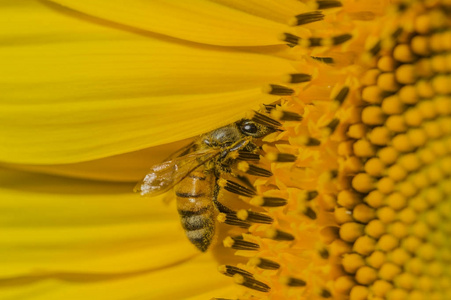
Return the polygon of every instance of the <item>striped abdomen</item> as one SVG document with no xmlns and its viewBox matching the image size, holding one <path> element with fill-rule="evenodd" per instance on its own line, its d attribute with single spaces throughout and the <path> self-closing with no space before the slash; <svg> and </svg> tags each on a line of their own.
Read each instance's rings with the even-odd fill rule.
<svg viewBox="0 0 451 300">
<path fill-rule="evenodd" d="M 197 248 L 203 252 L 207 250 L 213 239 L 215 230 L 215 222 L 216 210 L 212 201 L 212 181 L 213 174 L 206 174 L 200 171 L 195 171 L 191 173 L 179 183 L 175 190 L 177 198 L 177 206 L 181 219 L 182 225 L 188 238 Z"/>
</svg>

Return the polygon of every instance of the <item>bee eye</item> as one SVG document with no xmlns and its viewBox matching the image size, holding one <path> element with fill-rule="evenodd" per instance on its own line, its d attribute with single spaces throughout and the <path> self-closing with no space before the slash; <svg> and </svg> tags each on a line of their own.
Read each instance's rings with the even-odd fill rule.
<svg viewBox="0 0 451 300">
<path fill-rule="evenodd" d="M 250 122 L 244 122 L 241 127 L 241 131 L 246 134 L 256 134 L 258 131 L 258 127 L 254 124 L 256 123 Z"/>
</svg>

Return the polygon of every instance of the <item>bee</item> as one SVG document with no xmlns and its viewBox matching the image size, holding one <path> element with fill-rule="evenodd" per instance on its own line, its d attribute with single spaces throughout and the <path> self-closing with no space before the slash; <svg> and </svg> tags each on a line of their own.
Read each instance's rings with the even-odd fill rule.
<svg viewBox="0 0 451 300">
<path fill-rule="evenodd" d="M 239 121 L 217 129 L 202 135 L 195 141 L 182 150 L 179 156 L 151 167 L 150 171 L 136 186 L 134 191 L 142 195 L 155 196 L 163 193 L 174 187 L 181 223 L 190 242 L 196 246 L 200 251 L 205 252 L 209 247 L 214 239 L 215 233 L 215 221 L 218 213 L 229 213 L 234 212 L 217 200 L 220 189 L 218 181 L 224 173 L 235 176 L 233 169 L 240 153 L 248 153 L 247 157 L 255 155 L 259 148 L 254 142 L 256 138 L 261 138 L 277 130 L 272 124 L 263 122 L 259 123 L 251 119 L 243 119 Z M 262 120 L 271 119 L 261 114 L 256 113 Z"/>
</svg>

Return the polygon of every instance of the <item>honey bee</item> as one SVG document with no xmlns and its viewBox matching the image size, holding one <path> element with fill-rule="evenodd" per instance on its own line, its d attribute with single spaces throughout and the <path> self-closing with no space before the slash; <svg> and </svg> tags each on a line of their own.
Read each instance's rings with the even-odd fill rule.
<svg viewBox="0 0 451 300">
<path fill-rule="evenodd" d="M 217 129 L 202 135 L 197 140 L 186 147 L 179 156 L 151 167 L 150 171 L 136 186 L 134 191 L 143 195 L 153 196 L 164 193 L 174 187 L 177 201 L 177 208 L 181 219 L 181 223 L 190 242 L 196 246 L 200 251 L 205 252 L 213 241 L 215 234 L 215 220 L 218 213 L 229 213 L 234 212 L 218 201 L 219 188 L 218 181 L 224 173 L 234 175 L 233 168 L 241 152 L 246 157 L 257 156 L 258 146 L 254 143 L 254 139 L 261 138 L 276 130 L 277 121 L 267 123 L 268 120 L 273 120 L 261 114 L 257 113 L 258 118 L 267 121 L 258 123 L 252 119 L 245 119 Z"/>
</svg>

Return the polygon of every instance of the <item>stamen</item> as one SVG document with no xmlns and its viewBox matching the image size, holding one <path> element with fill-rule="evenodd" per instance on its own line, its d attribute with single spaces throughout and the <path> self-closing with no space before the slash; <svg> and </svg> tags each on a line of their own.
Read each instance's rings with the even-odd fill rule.
<svg viewBox="0 0 451 300">
<path fill-rule="evenodd" d="M 229 180 L 221 179 L 220 179 L 218 183 L 218 184 L 226 190 L 233 193 L 243 196 L 247 197 L 251 197 L 255 195 L 254 191 L 243 186 L 235 182 Z"/>
<path fill-rule="evenodd" d="M 270 224 L 274 221 L 273 220 L 270 216 L 263 214 L 255 212 L 253 212 L 249 210 L 244 210 L 244 209 L 237 212 L 237 218 L 241 220 L 250 222 L 255 223 Z"/>
<path fill-rule="evenodd" d="M 321 130 L 323 135 L 323 137 L 327 137 L 333 134 L 335 131 L 340 121 L 338 120 L 340 119 L 335 118 L 327 125 Z"/>
<path fill-rule="evenodd" d="M 254 191 L 256 191 L 255 187 L 253 185 L 250 181 L 246 176 L 237 175 L 236 178 L 240 180 L 243 183 L 249 188 Z"/>
<path fill-rule="evenodd" d="M 288 286 L 293 287 L 302 287 L 306 285 L 306 283 L 304 280 L 293 277 L 282 277 L 281 280 L 282 283 Z"/>
<path fill-rule="evenodd" d="M 304 137 L 299 137 L 298 142 L 303 145 L 308 146 L 317 146 L 321 144 L 321 141 L 315 138 L 308 136 L 302 136 Z"/>
<path fill-rule="evenodd" d="M 274 240 L 285 241 L 292 241 L 295 239 L 294 236 L 289 233 L 281 231 L 277 229 L 271 228 L 266 231 L 266 237 Z"/>
<path fill-rule="evenodd" d="M 340 7 L 342 6 L 342 3 L 339 1 L 320 0 L 319 0 L 315 2 L 317 2 L 317 9 L 326 9 Z"/>
<path fill-rule="evenodd" d="M 270 84 L 269 87 L 269 89 L 265 89 L 264 91 L 269 94 L 273 95 L 288 96 L 293 95 L 295 91 L 293 89 L 280 85 Z"/>
<path fill-rule="evenodd" d="M 274 119 L 285 121 L 300 121 L 302 120 L 302 116 L 298 114 L 293 112 L 276 110 L 272 110 L 270 114 Z"/>
<path fill-rule="evenodd" d="M 289 44 L 294 45 L 298 45 L 300 40 L 300 38 L 299 37 L 289 33 L 284 33 L 284 37 L 285 38 L 281 39 Z"/>
<path fill-rule="evenodd" d="M 283 206 L 287 204 L 287 200 L 282 198 L 272 197 L 261 197 L 259 196 L 252 199 L 251 198 L 250 204 L 257 206 L 268 207 L 276 207 Z"/>
<path fill-rule="evenodd" d="M 316 191 L 308 191 L 306 194 L 305 200 L 308 201 L 310 201 L 317 197 L 319 193 Z"/>
<path fill-rule="evenodd" d="M 238 218 L 236 213 L 234 212 L 230 212 L 232 213 L 220 213 L 217 218 L 219 222 L 234 226 L 235 226 L 239 227 L 248 229 L 251 225 L 250 223 Z"/>
<path fill-rule="evenodd" d="M 330 57 L 316 57 L 312 56 L 310 57 L 321 62 L 328 64 L 332 64 L 334 63 L 334 59 Z"/>
<path fill-rule="evenodd" d="M 255 266 L 262 269 L 271 270 L 276 270 L 280 268 L 280 264 L 271 260 L 257 257 L 252 257 L 254 258 L 250 258 L 248 264 L 252 266 Z"/>
<path fill-rule="evenodd" d="M 265 177 L 269 177 L 273 175 L 271 171 L 258 167 L 254 165 L 249 165 L 249 169 L 246 172 L 247 174 L 256 176 Z"/>
<path fill-rule="evenodd" d="M 304 216 L 305 215 L 311 219 L 313 220 L 317 218 L 317 214 L 316 213 L 312 208 L 309 207 L 308 206 L 304 212 Z"/>
<path fill-rule="evenodd" d="M 305 47 L 331 46 L 338 45 L 344 43 L 352 38 L 352 34 L 344 34 L 332 37 L 326 38 L 318 38 L 314 37 L 306 39 L 302 39 L 295 35 L 288 33 L 284 33 L 283 41 L 287 42 L 288 44 L 295 45 L 299 45 Z"/>
<path fill-rule="evenodd" d="M 239 274 L 245 277 L 253 277 L 253 274 L 247 271 L 234 266 L 226 265 L 222 265 L 218 267 L 218 271 L 224 275 L 231 277 L 232 277 L 236 274 Z"/>
<path fill-rule="evenodd" d="M 295 155 L 286 153 L 268 153 L 266 156 L 267 159 L 274 162 L 295 162 L 297 158 Z"/>
<path fill-rule="evenodd" d="M 353 37 L 349 34 L 344 34 L 342 35 L 341 35 L 329 38 L 310 38 L 308 39 L 309 43 L 308 47 L 327 46 L 338 45 L 347 41 L 351 39 Z"/>
<path fill-rule="evenodd" d="M 268 111 L 268 113 L 273 110 L 277 108 L 275 107 L 278 105 L 274 104 L 268 104 L 270 105 L 263 104 L 263 105 L 265 109 L 267 113 Z"/>
<path fill-rule="evenodd" d="M 370 48 L 369 53 L 373 56 L 374 56 L 378 55 L 382 48 L 382 42 L 380 41 L 378 41 L 374 46 Z"/>
<path fill-rule="evenodd" d="M 306 24 L 323 20 L 324 18 L 324 14 L 323 14 L 319 11 L 315 11 L 311 12 L 304 13 L 297 15 L 288 22 L 292 26 L 297 26 Z"/>
<path fill-rule="evenodd" d="M 325 248 L 323 248 L 318 251 L 321 257 L 321 258 L 325 259 L 328 259 L 330 255 L 328 250 Z"/>
<path fill-rule="evenodd" d="M 276 127 L 280 127 L 282 124 L 276 120 L 273 119 L 265 115 L 258 112 L 254 111 L 254 114 L 251 120 L 262 125 L 267 126 Z"/>
<path fill-rule="evenodd" d="M 251 161 L 259 161 L 260 159 L 260 155 L 255 153 L 252 153 L 248 151 L 240 150 L 239 152 L 238 150 L 238 155 L 236 159 L 238 160 Z"/>
<path fill-rule="evenodd" d="M 251 277 L 246 277 L 239 274 L 237 274 L 233 276 L 235 283 L 242 285 L 251 289 L 253 289 L 262 292 L 268 292 L 270 291 L 270 287 L 266 284 L 255 279 Z"/>
<path fill-rule="evenodd" d="M 292 83 L 300 83 L 308 81 L 312 80 L 311 79 L 311 75 L 302 73 L 298 73 L 296 74 L 289 74 L 290 78 L 289 82 Z"/>
<path fill-rule="evenodd" d="M 325 289 L 322 289 L 321 294 L 320 292 L 320 296 L 324 298 L 328 298 L 332 297 L 332 296 L 331 292 Z"/>
<path fill-rule="evenodd" d="M 349 92 L 349 87 L 346 86 L 345 85 L 335 97 L 335 101 L 338 101 L 340 104 L 343 103 L 347 96 Z"/>
<path fill-rule="evenodd" d="M 236 237 L 228 237 L 223 240 L 223 243 L 224 247 L 239 250 L 256 250 L 260 248 L 261 247 L 257 244 L 250 242 L 242 240 L 244 239 L 240 236 Z"/>
</svg>

